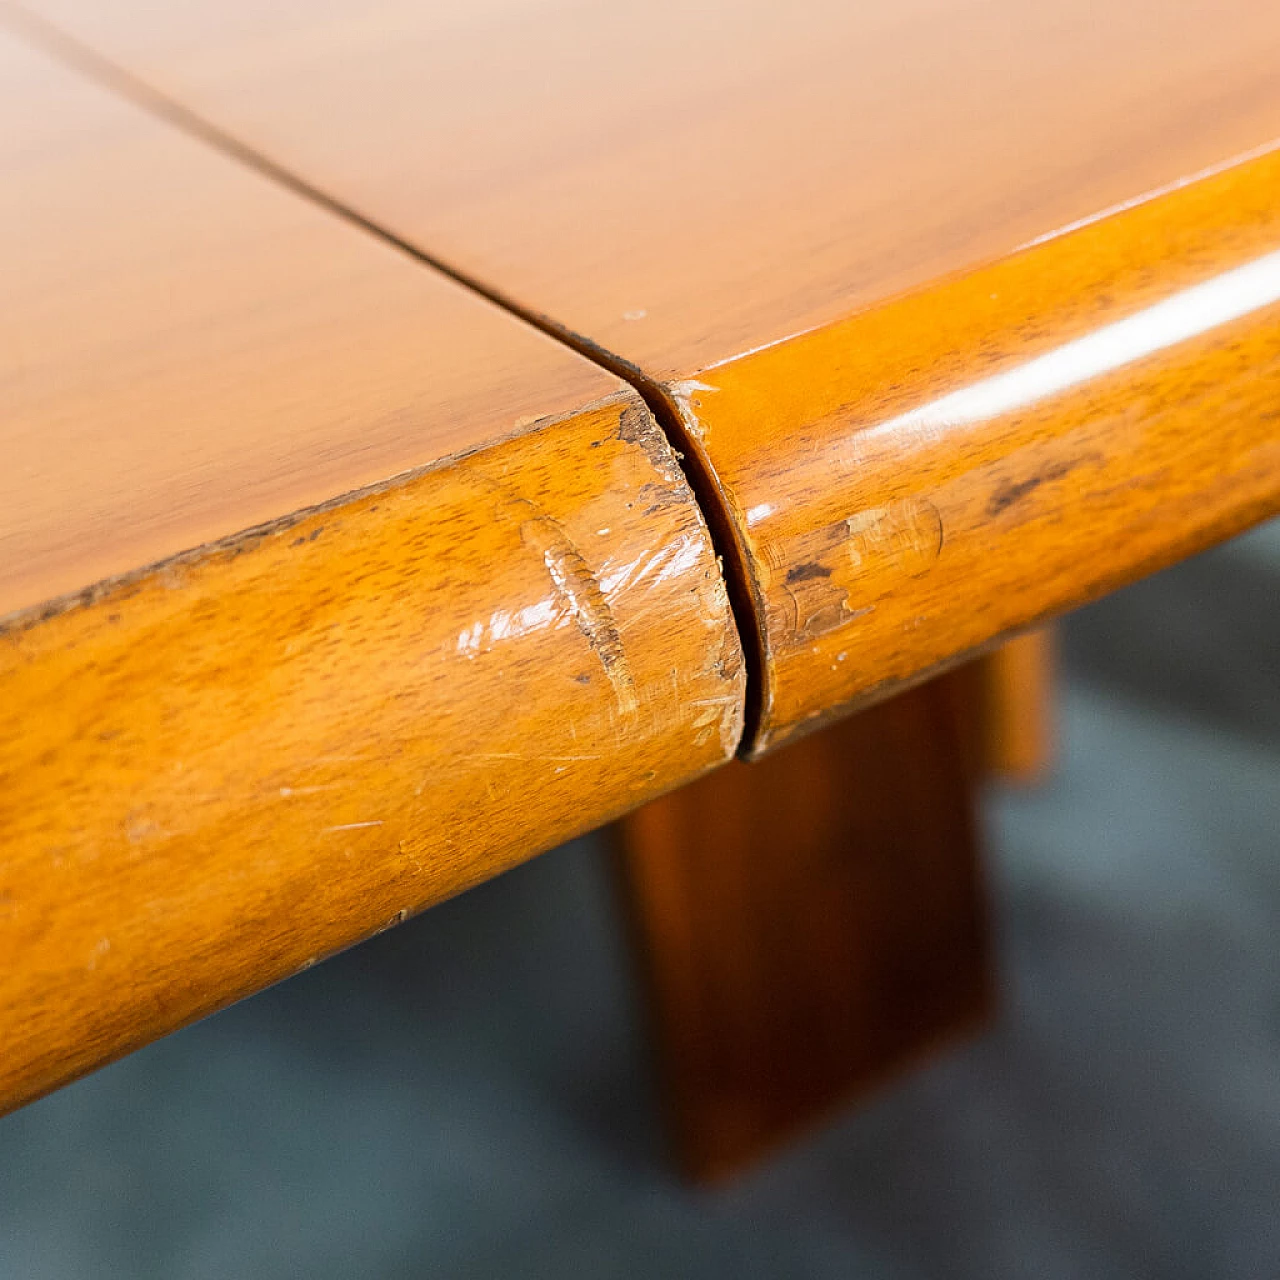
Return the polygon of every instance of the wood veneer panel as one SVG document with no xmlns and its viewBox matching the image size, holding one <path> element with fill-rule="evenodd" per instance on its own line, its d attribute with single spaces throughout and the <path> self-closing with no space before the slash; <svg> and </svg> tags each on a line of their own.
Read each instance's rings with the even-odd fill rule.
<svg viewBox="0 0 1280 1280">
<path fill-rule="evenodd" d="M 0 267 L 11 285 L 3 312 L 6 458 L 3 581 L 10 612 L 0 627 L 0 1109 L 14 1106 L 702 772 L 734 753 L 742 717 L 741 653 L 706 527 L 666 441 L 634 393 L 446 280 L 1 37 L 0 164 L 7 166 Z"/>
<path fill-rule="evenodd" d="M 1101 14 L 1085 0 L 728 6 L 615 5 L 555 10 L 534 0 L 495 0 L 463 10 L 396 1 L 308 6 L 196 0 L 157 11 L 137 1 L 35 0 L 41 14 L 316 187 L 632 369 L 684 436 L 726 523 L 725 552 L 755 603 L 763 662 L 756 751 L 913 680 L 969 651 L 1236 531 L 1278 509 L 1276 306 L 1261 303 L 1198 334 L 1186 330 L 1113 368 L 1095 358 L 1117 322 L 1178 296 L 1194 311 L 1205 299 L 1185 292 L 1218 277 L 1220 293 L 1279 246 L 1277 160 L 1264 149 L 1280 132 L 1280 7 L 1243 0 L 1124 0 Z M 1032 400 L 957 417 L 950 395 L 1041 358 L 1096 331 L 1093 375 Z M 1060 229 L 1146 194 L 1149 201 L 1065 234 Z M 1251 149 L 1255 158 L 1227 172 L 1182 182 Z"/>
</svg>

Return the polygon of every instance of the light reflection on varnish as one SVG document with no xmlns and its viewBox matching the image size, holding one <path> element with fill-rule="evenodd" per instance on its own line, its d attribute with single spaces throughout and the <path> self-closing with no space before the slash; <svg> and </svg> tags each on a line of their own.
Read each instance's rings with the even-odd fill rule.
<svg viewBox="0 0 1280 1280">
<path fill-rule="evenodd" d="M 1280 301 L 1280 251 L 1276 251 L 1174 294 L 1164 300 L 1004 372 L 986 378 L 880 423 L 870 429 L 878 435 L 917 430 L 927 436 L 1017 411 L 1198 336 Z"/>
</svg>

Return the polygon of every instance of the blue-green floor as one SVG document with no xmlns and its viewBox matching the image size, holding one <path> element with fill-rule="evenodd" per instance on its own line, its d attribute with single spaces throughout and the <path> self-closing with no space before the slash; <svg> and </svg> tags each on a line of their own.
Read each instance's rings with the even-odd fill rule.
<svg viewBox="0 0 1280 1280">
<path fill-rule="evenodd" d="M 693 1192 L 674 1180 L 663 1155 L 646 1055 L 599 846 L 590 839 L 565 848 L 0 1122 L 0 1276 L 8 1278 L 381 1277 L 892 1277 L 1271 1278 L 1280 1276 L 1280 527 L 1272 527 L 1084 611 L 1067 625 L 1062 764 L 1042 790 L 992 795 L 987 816 L 1006 997 L 999 1026 L 721 1192 Z"/>
</svg>

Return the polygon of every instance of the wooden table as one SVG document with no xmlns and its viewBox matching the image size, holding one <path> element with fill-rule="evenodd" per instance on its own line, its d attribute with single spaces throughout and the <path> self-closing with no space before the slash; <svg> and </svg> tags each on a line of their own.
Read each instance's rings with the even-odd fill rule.
<svg viewBox="0 0 1280 1280">
<path fill-rule="evenodd" d="M 3 517 L 0 778 L 0 1098 L 13 1105 L 726 761 L 738 742 L 744 698 L 741 652 L 705 524 L 664 437 L 626 384 L 449 281 L 6 35 L 0 37 L 4 254 L 5 468 L 0 480 Z"/>
<path fill-rule="evenodd" d="M 754 757 L 1280 510 L 1280 8 L 1125 0 L 1100 14 L 1083 0 L 707 6 L 34 0 L 0 8 L 6 470 L 0 507 L 0 1095 L 11 1106 L 568 836 L 619 815 L 738 754 Z M 889 743 L 950 815 L 908 841 L 912 850 L 955 839 L 932 954 L 975 956 L 956 1008 L 983 1002 L 961 716 L 951 693 L 921 692 L 864 742 Z M 633 827 L 632 884 L 656 951 L 674 919 L 703 921 L 707 893 L 654 870 L 662 856 Z M 688 949 L 656 965 L 659 1006 L 687 1026 L 707 1016 L 678 989 L 718 980 Z M 798 969 L 811 976 L 866 910 L 865 883 Z M 759 1123 L 729 1106 L 700 1167 L 732 1162 L 725 1133 Z M 708 842 L 674 818 L 649 826 L 669 848 Z"/>
</svg>

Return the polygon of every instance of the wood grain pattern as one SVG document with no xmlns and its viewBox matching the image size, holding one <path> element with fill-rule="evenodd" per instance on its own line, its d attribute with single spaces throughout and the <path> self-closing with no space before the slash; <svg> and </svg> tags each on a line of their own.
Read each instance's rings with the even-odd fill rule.
<svg viewBox="0 0 1280 1280">
<path fill-rule="evenodd" d="M 88 81 L 0 33 L 0 452 L 0 617 L 390 476 L 512 436 L 537 418 L 562 414 L 617 391 L 619 382 L 449 281 Z"/>
<path fill-rule="evenodd" d="M 709 461 L 747 562 L 766 652 L 764 710 L 754 748 L 760 750 L 861 702 L 892 692 L 964 654 L 1192 553 L 1280 509 L 1280 155 L 1272 153 L 859 316 L 708 371 L 685 399 L 686 422 Z"/>
<path fill-rule="evenodd" d="M 646 977 L 674 1141 L 686 1171 L 703 1180 L 730 1174 L 985 1019 L 993 1004 L 992 966 L 976 844 L 970 752 L 965 751 L 963 670 L 843 721 L 751 765 L 736 763 L 639 810 L 620 822 L 624 877 Z"/>
<path fill-rule="evenodd" d="M 1274 139 L 1280 135 L 1280 7 L 1249 2 L 1122 0 L 1102 20 L 1086 0 L 850 5 L 814 0 L 784 8 L 623 4 L 557 11 L 531 0 L 490 0 L 466 12 L 393 0 L 313 6 L 196 0 L 158 12 L 138 1 L 32 0 L 41 14 L 316 187 L 586 345 L 643 385 L 700 469 L 729 567 L 760 622 L 761 683 L 754 752 L 1240 529 L 1278 509 L 1277 309 L 1268 305 L 1013 408 L 956 421 L 945 397 L 1043 356 L 1166 300 L 1280 250 Z M 1065 234 L 1060 229 L 1156 190 L 1152 199 Z M 1244 151 L 1254 159 L 1181 185 Z"/>
<path fill-rule="evenodd" d="M 734 753 L 744 694 L 740 649 L 707 529 L 670 449 L 638 397 L 612 378 L 436 274 L 2 36 L 0 40 L 0 265 L 6 296 L 0 315 L 0 537 L 0 1110 L 14 1106 L 692 777 Z"/>
<path fill-rule="evenodd" d="M 1101 12 L 1093 0 L 799 0 L 789 4 L 651 0 L 556 6 L 541 0 L 472 0 L 464 6 L 404 0 L 24 0 L 27 5 L 295 172 L 423 248 L 663 380 L 694 378 L 697 370 L 1008 252 L 1041 233 L 1280 136 L 1280 6 L 1255 0 L 1117 0 Z"/>
<path fill-rule="evenodd" d="M 13 1106 L 687 780 L 734 753 L 744 698 L 739 648 L 704 525 L 667 446 L 640 404 L 623 394 L 469 458 L 240 537 L 87 594 L 50 618 L 38 610 L 0 634 L 0 1109 Z"/>
</svg>

